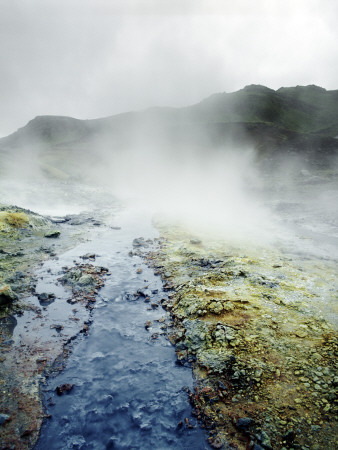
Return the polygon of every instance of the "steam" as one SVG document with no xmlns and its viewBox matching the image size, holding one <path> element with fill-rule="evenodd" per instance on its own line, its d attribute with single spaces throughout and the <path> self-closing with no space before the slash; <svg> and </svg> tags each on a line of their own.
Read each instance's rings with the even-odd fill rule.
<svg viewBox="0 0 338 450">
<path fill-rule="evenodd" d="M 158 142 L 153 143 L 148 141 L 117 151 L 102 144 L 100 149 L 98 143 L 95 147 L 99 154 L 100 162 L 93 171 L 88 173 L 88 179 L 97 184 L 104 185 L 115 195 L 127 202 L 133 202 L 154 213 L 162 215 L 168 219 L 182 224 L 199 233 L 208 233 L 222 238 L 245 241 L 252 240 L 269 242 L 274 224 L 271 213 L 264 207 L 259 194 L 262 188 L 262 181 L 256 166 L 256 154 L 252 147 L 243 148 L 234 146 L 213 147 L 171 146 Z"/>
</svg>

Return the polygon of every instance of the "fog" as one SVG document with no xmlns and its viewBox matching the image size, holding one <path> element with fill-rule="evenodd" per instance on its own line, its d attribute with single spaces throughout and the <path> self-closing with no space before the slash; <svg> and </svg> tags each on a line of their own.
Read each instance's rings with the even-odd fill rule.
<svg viewBox="0 0 338 450">
<path fill-rule="evenodd" d="M 33 0 L 29 2 L 0 0 L 2 8 L 0 23 L 0 48 L 1 54 L 0 89 L 2 101 L 0 105 L 0 135 L 6 135 L 38 115 L 58 114 L 80 118 L 95 118 L 157 105 L 183 106 L 195 103 L 215 92 L 234 91 L 248 84 L 262 84 L 275 89 L 282 86 L 316 84 L 329 89 L 336 89 L 338 58 L 336 47 L 338 38 L 335 20 L 337 9 L 335 2 L 312 0 L 274 2 L 262 0 L 253 3 L 247 0 L 235 2 L 211 1 L 93 1 L 89 0 L 51 1 Z M 185 223 L 192 229 L 231 240 L 270 243 L 282 234 L 284 220 L 276 207 L 276 199 L 290 203 L 320 201 L 322 217 L 334 208 L 335 195 L 327 195 L 327 179 L 321 180 L 304 159 L 279 160 L 276 170 L 261 168 L 254 144 L 247 140 L 216 144 L 195 129 L 191 134 L 196 134 L 194 143 L 182 136 L 176 140 L 168 139 L 155 124 L 149 123 L 146 129 L 138 125 L 126 132 L 125 141 L 116 142 L 107 135 L 74 147 L 52 149 L 28 142 L 16 152 L 9 152 L 2 164 L 2 182 L 6 190 L 7 200 L 43 211 L 53 208 L 60 213 L 83 208 L 85 204 L 76 209 L 74 198 L 67 193 L 70 183 L 76 180 L 99 189 L 104 189 L 126 202 L 134 201 L 149 209 Z M 35 182 L 42 188 L 38 195 L 30 190 Z M 61 189 L 50 198 L 52 184 L 54 191 L 58 182 Z M 183 121 L 179 126 L 184 129 L 186 125 Z"/>
<path fill-rule="evenodd" d="M 284 86 L 315 84 L 328 89 L 336 89 L 338 58 L 336 47 L 338 32 L 336 24 L 338 3 L 330 0 L 258 0 L 254 2 L 247 0 L 232 2 L 220 0 L 98 0 L 31 0 L 27 2 L 20 0 L 0 0 L 1 11 L 0 20 L 0 136 L 8 135 L 38 115 L 64 115 L 85 119 L 95 118 L 156 105 L 181 106 L 192 104 L 216 92 L 232 92 L 252 83 L 265 85 L 275 89 Z"/>
</svg>

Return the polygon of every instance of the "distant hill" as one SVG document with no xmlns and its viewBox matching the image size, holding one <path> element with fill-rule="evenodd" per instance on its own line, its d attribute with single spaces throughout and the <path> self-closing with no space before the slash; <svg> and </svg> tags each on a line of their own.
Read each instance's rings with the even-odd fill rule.
<svg viewBox="0 0 338 450">
<path fill-rule="evenodd" d="M 93 120 L 80 120 L 68 117 L 50 116 L 38 116 L 10 136 L 0 139 L 0 151 L 10 153 L 25 146 L 38 147 L 46 153 L 63 152 L 64 156 L 74 152 L 95 152 L 101 146 L 109 147 L 110 151 L 140 144 L 153 145 L 212 147 L 213 146 L 253 144 L 262 157 L 280 155 L 286 152 L 303 153 L 310 159 L 323 160 L 338 152 L 338 90 L 328 91 L 315 85 L 281 88 L 276 91 L 260 85 L 251 85 L 233 93 L 217 93 L 195 105 L 182 108 L 158 107 L 136 112 L 131 112 Z"/>
</svg>

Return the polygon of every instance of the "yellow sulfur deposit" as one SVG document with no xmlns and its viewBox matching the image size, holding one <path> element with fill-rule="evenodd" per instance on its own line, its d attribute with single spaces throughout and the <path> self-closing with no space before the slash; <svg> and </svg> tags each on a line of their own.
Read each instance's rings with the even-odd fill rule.
<svg viewBox="0 0 338 450">
<path fill-rule="evenodd" d="M 26 214 L 22 212 L 18 212 L 0 211 L 0 230 L 4 230 L 3 231 L 7 230 L 11 228 L 24 228 L 29 223 L 29 219 L 27 215 Z"/>
</svg>

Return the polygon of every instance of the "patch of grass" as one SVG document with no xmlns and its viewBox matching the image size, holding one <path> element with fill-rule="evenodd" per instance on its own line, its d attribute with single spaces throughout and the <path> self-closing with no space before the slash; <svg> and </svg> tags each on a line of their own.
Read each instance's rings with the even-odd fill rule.
<svg viewBox="0 0 338 450">
<path fill-rule="evenodd" d="M 1 211 L 0 214 L 0 230 L 4 230 L 10 228 L 22 228 L 26 227 L 29 223 L 29 219 L 27 215 L 25 213 L 21 212 L 17 212 Z"/>
</svg>

